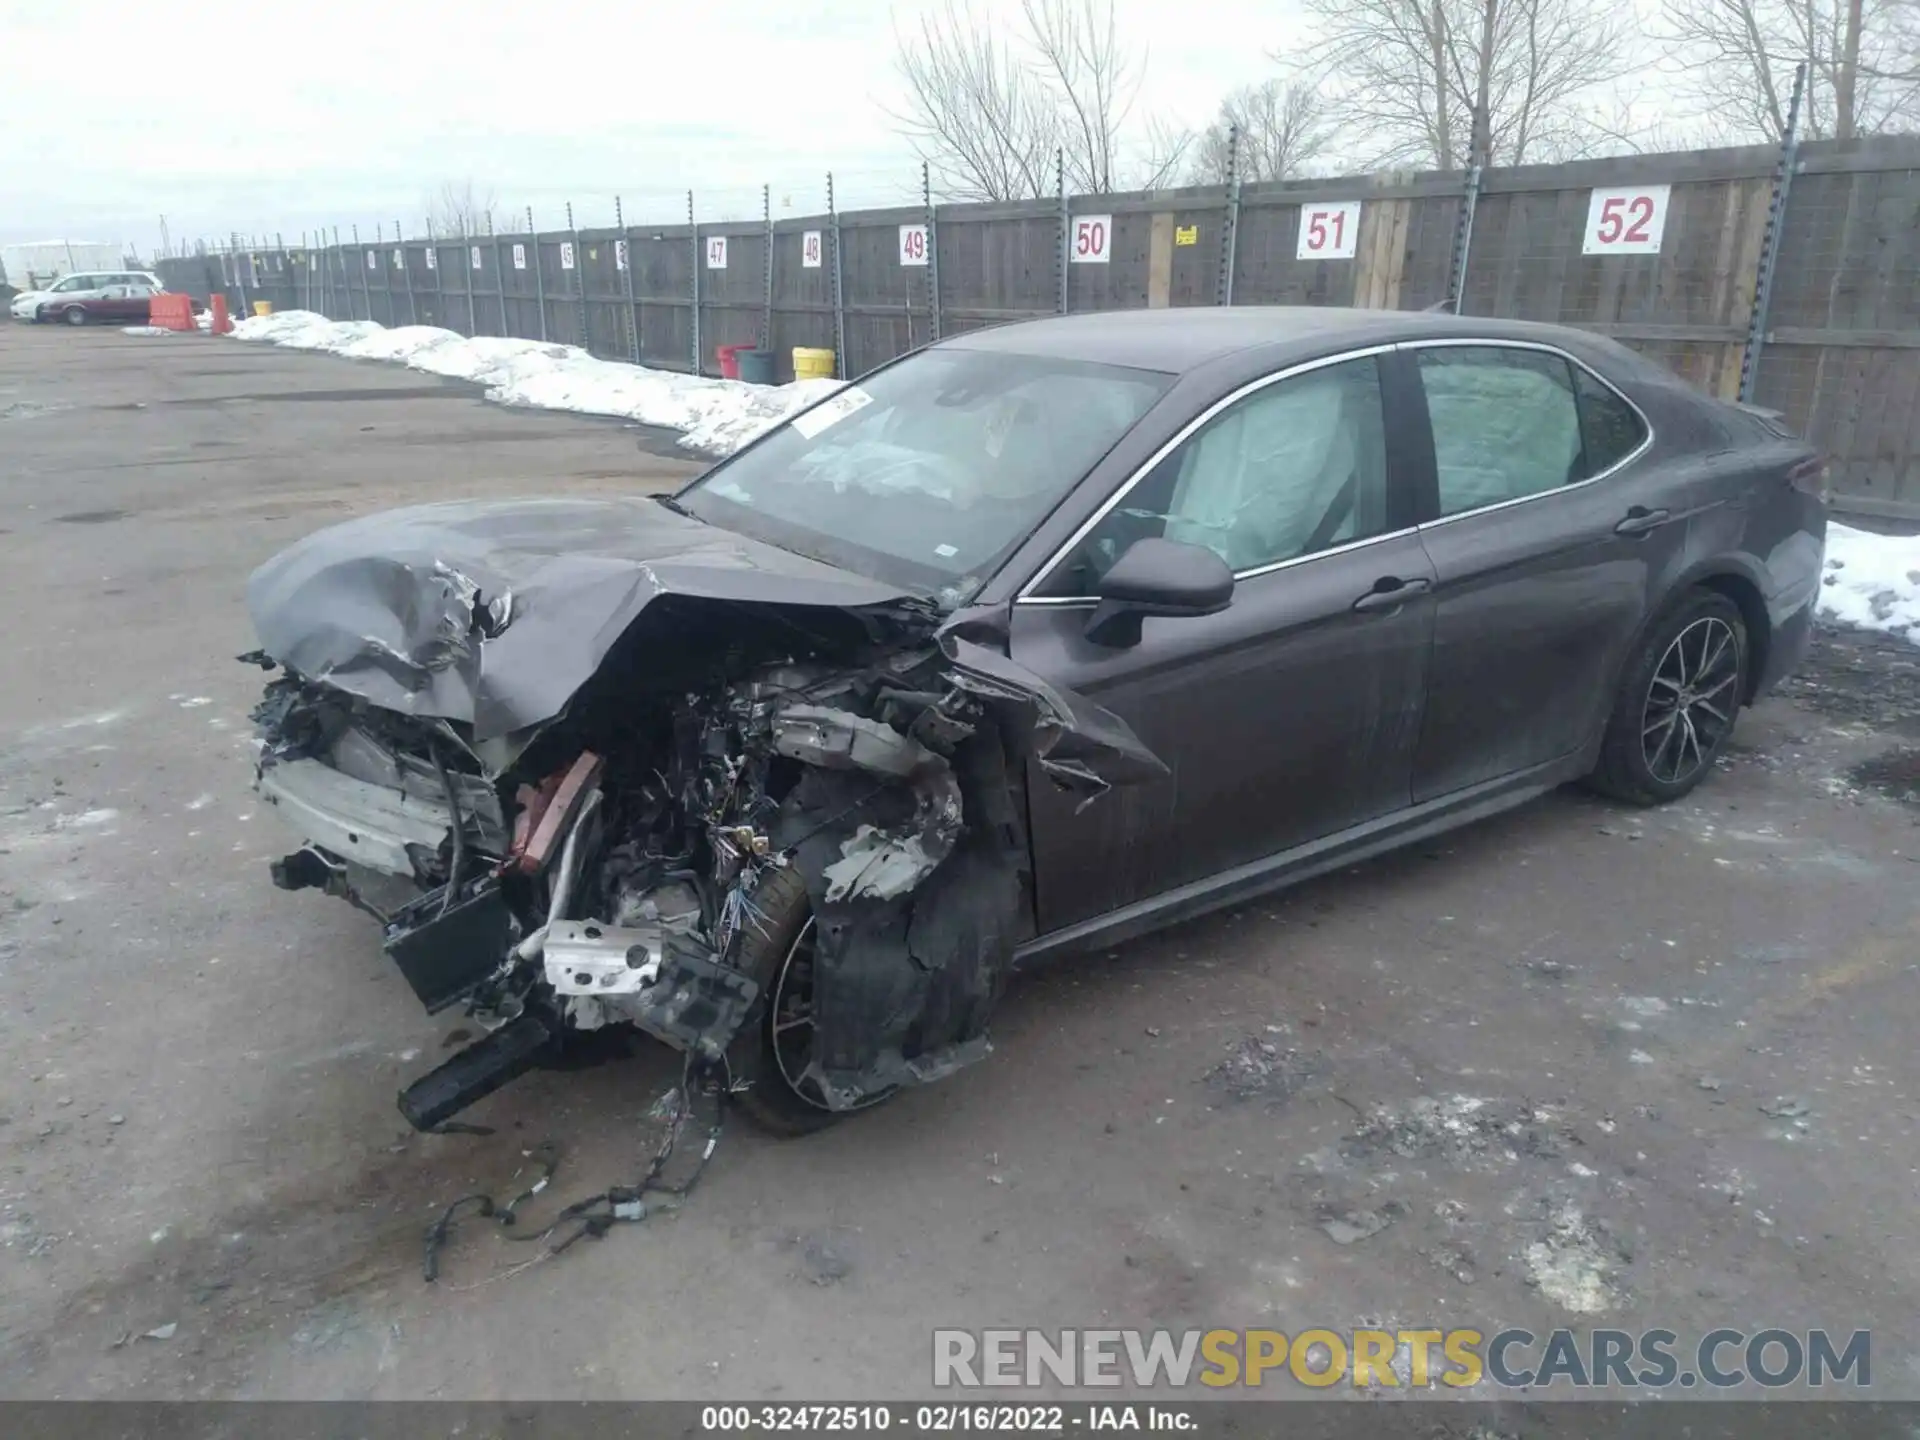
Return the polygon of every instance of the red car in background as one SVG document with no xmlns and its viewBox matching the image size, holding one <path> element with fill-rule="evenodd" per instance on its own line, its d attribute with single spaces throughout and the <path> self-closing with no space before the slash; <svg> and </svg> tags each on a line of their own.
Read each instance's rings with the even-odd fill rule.
<svg viewBox="0 0 1920 1440">
<path fill-rule="evenodd" d="M 127 272 L 97 278 L 104 283 L 88 287 L 62 291 L 57 286 L 39 300 L 33 318 L 40 322 L 58 321 L 78 326 L 93 323 L 144 324 L 148 322 L 151 297 L 165 288 L 159 278 L 147 272 Z"/>
</svg>

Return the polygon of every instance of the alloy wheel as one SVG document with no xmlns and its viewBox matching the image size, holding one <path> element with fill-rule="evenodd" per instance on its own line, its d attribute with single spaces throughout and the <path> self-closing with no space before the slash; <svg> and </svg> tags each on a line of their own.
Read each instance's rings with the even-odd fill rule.
<svg viewBox="0 0 1920 1440">
<path fill-rule="evenodd" d="M 770 1026 L 772 1049 L 782 1078 L 791 1092 L 809 1106 L 822 1110 L 830 1110 L 816 1081 L 806 1075 L 815 1050 L 814 981 L 816 954 L 816 922 L 810 914 L 781 961 L 770 1001 Z M 892 1092 L 886 1090 L 849 1108 L 862 1110 L 887 1098 Z"/>
<path fill-rule="evenodd" d="M 1656 781 L 1669 785 L 1685 784 L 1707 765 L 1730 730 L 1737 707 L 1737 685 L 1740 678 L 1741 659 L 1738 639 L 1731 625 L 1720 616 L 1708 615 L 1686 625 L 1667 647 L 1651 679 L 1642 717 L 1642 748 L 1647 770 Z"/>
</svg>

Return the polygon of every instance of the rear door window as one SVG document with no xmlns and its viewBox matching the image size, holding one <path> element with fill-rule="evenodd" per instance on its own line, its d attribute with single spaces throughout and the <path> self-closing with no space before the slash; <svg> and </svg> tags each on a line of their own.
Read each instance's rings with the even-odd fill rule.
<svg viewBox="0 0 1920 1440">
<path fill-rule="evenodd" d="M 1417 356 L 1431 424 L 1437 472 L 1439 514 L 1446 517 L 1548 492 L 1585 477 L 1581 423 L 1571 366 L 1563 357 L 1547 352 L 1496 346 L 1426 347 Z"/>
</svg>

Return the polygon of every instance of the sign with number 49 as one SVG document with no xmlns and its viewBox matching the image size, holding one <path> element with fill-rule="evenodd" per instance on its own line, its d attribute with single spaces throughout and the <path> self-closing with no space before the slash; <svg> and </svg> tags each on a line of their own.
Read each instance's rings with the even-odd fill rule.
<svg viewBox="0 0 1920 1440">
<path fill-rule="evenodd" d="M 926 224 L 908 224 L 899 226 L 899 263 L 906 267 L 925 267 L 928 263 L 928 234 Z"/>
<path fill-rule="evenodd" d="M 1591 195 L 1582 253 L 1590 255 L 1635 254 L 1659 254 L 1671 190 L 1667 184 L 1594 189 Z"/>
</svg>

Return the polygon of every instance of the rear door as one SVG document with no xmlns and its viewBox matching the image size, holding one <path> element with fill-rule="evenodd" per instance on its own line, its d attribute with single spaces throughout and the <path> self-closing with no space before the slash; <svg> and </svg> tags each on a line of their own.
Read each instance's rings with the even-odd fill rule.
<svg viewBox="0 0 1920 1440">
<path fill-rule="evenodd" d="M 1270 375 L 1215 407 L 1149 462 L 1013 608 L 1010 654 L 1017 663 L 1117 714 L 1169 769 L 1165 777 L 1119 788 L 1085 809 L 1034 769 L 1028 787 L 1039 931 L 1054 932 L 1265 858 L 1405 806 L 1432 622 L 1432 571 L 1412 522 L 1417 494 L 1405 484 L 1400 424 L 1388 421 L 1393 369 L 1370 352 Z M 1149 535 L 1212 547 L 1237 574 L 1230 608 L 1204 617 L 1147 618 L 1138 645 L 1114 649 L 1084 635 L 1098 578 L 1130 544 Z"/>
<path fill-rule="evenodd" d="M 1433 656 L 1412 772 L 1412 800 L 1422 802 L 1567 757 L 1591 739 L 1609 712 L 1613 679 L 1648 613 L 1651 577 L 1664 573 L 1685 537 L 1686 504 L 1670 475 L 1647 457 L 1652 438 L 1645 419 L 1625 398 L 1586 368 L 1550 347 L 1476 341 L 1425 344 L 1402 351 L 1417 378 L 1432 447 L 1431 517 L 1419 530 L 1437 581 Z"/>
</svg>

